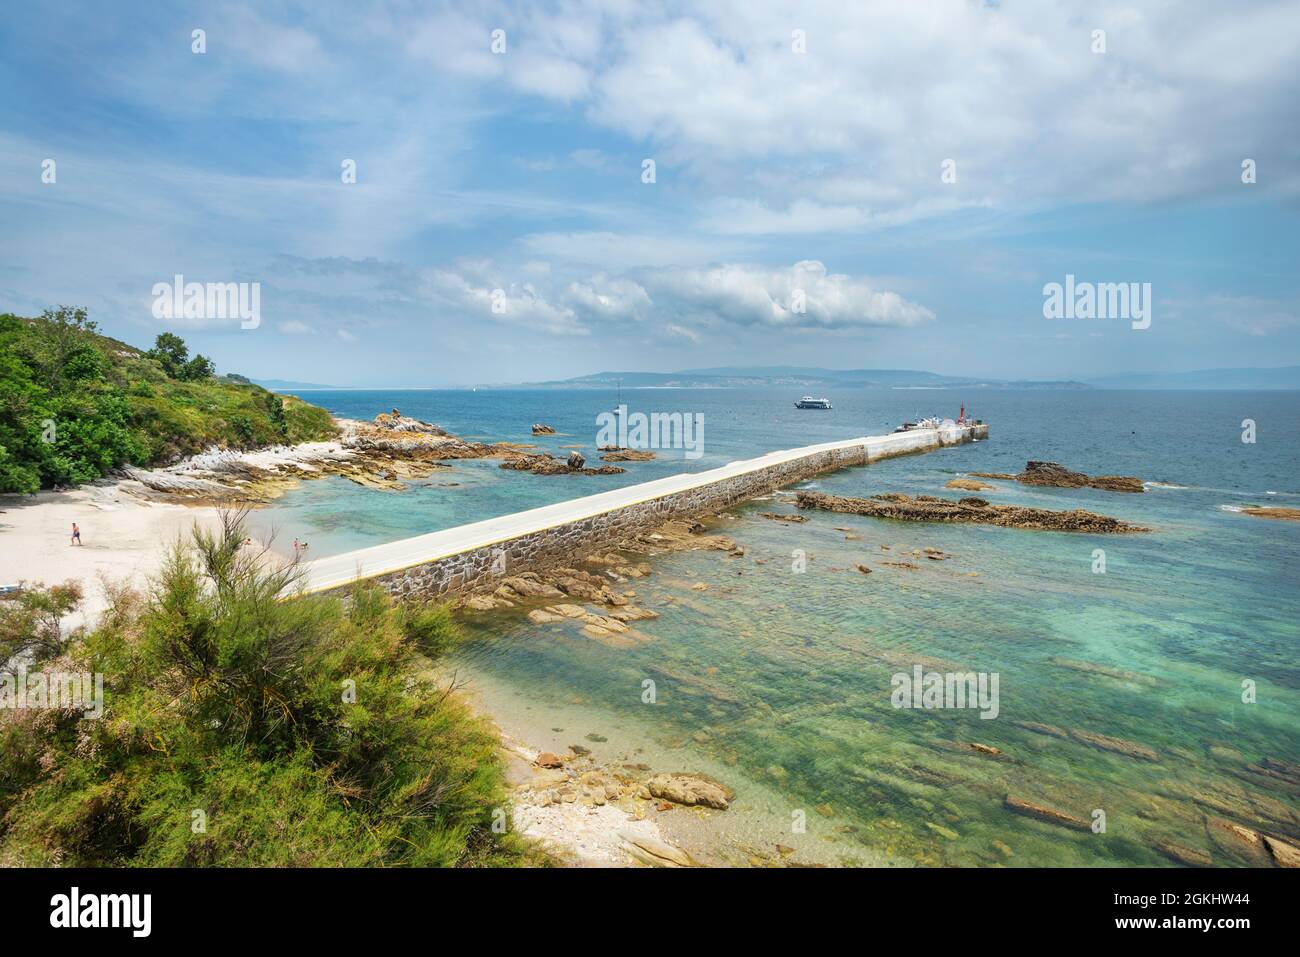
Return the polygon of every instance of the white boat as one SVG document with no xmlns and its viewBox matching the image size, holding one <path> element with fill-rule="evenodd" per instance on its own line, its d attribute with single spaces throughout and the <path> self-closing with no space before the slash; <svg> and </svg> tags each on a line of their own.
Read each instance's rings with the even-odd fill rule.
<svg viewBox="0 0 1300 957">
<path fill-rule="evenodd" d="M 825 398 L 815 398 L 811 396 L 804 396 L 794 404 L 797 409 L 816 409 L 831 410 L 832 406 L 829 400 Z"/>
</svg>

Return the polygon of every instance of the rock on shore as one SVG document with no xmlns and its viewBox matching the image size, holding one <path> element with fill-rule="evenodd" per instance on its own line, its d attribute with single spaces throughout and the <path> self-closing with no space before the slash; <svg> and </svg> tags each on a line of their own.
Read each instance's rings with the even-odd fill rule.
<svg viewBox="0 0 1300 957">
<path fill-rule="evenodd" d="M 264 504 L 302 480 L 338 475 L 367 487 L 390 491 L 405 490 L 404 479 L 424 478 L 445 466 L 446 460 L 520 455 L 519 447 L 511 444 L 487 444 L 466 442 L 431 423 L 405 416 L 395 409 L 368 422 L 345 419 L 335 420 L 340 432 L 336 440 L 252 450 L 213 448 L 169 467 L 156 469 L 125 468 L 122 490 L 143 499 L 226 506 Z"/>
<path fill-rule="evenodd" d="M 696 805 L 725 810 L 735 796 L 733 791 L 726 786 L 705 776 L 678 772 L 659 774 L 649 779 L 646 783 L 651 795 L 657 798 L 679 804 L 691 806 Z"/>
<path fill-rule="evenodd" d="M 571 744 L 567 753 L 535 752 L 503 735 L 509 779 L 514 788 L 513 817 L 515 828 L 571 863 L 583 866 L 612 866 L 691 867 L 701 865 L 690 854 L 667 839 L 657 823 L 658 815 L 670 809 L 643 779 L 650 767 L 644 764 L 598 763 L 586 748 Z M 714 781 L 690 775 L 655 775 L 659 777 L 687 779 L 729 795 L 730 790 Z"/>
<path fill-rule="evenodd" d="M 1014 528 L 1095 533 L 1127 533 L 1150 530 L 1115 518 L 1079 509 L 1062 511 L 1007 505 L 992 505 L 984 499 L 969 497 L 955 501 L 924 495 L 913 498 L 899 493 L 886 493 L 866 499 L 834 496 L 806 491 L 797 493 L 796 504 L 803 509 L 815 508 L 874 517 L 916 521 L 970 523 Z"/>
</svg>

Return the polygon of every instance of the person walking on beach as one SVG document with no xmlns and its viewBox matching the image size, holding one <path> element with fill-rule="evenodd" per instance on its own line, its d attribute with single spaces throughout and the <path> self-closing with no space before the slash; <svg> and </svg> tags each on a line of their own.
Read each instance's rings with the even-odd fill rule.
<svg viewBox="0 0 1300 957">
<path fill-rule="evenodd" d="M 72 526 L 71 538 L 70 545 L 80 546 L 82 545 L 81 538 L 81 534 L 77 523 L 73 521 Z"/>
</svg>

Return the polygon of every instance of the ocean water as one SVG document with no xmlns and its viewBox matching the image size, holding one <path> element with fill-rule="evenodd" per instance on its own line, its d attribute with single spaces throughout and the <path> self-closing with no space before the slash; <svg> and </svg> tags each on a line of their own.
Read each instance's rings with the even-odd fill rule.
<svg viewBox="0 0 1300 957">
<path fill-rule="evenodd" d="M 702 550 L 656 557 L 653 574 L 625 585 L 662 617 L 636 625 L 645 639 L 632 648 L 607 647 L 566 624 L 536 626 L 514 612 L 477 616 L 456 665 L 504 728 L 541 747 L 582 743 L 600 757 L 713 774 L 738 792 L 730 811 L 714 816 L 710 860 L 739 862 L 780 842 L 803 862 L 854 865 L 1172 865 L 1170 843 L 1226 866 L 1262 863 L 1256 851 L 1223 836 L 1210 819 L 1232 820 L 1292 840 L 1300 839 L 1300 802 L 1294 785 L 1256 770 L 1261 759 L 1300 765 L 1300 524 L 1255 518 L 1235 510 L 1250 503 L 1300 507 L 1300 393 L 896 390 L 830 393 L 834 411 L 797 411 L 787 390 L 628 390 L 621 396 L 631 411 L 703 413 L 705 455 L 691 460 L 672 450 L 611 477 L 535 476 L 498 469 L 494 461 L 460 462 L 404 493 L 375 492 L 335 479 L 306 483 L 257 517 L 260 524 L 309 541 L 317 557 L 780 448 L 888 431 L 901 420 L 934 413 L 955 416 L 961 402 L 992 425 L 989 441 L 843 470 L 803 484 L 835 494 L 865 496 L 886 491 L 961 496 L 943 483 L 973 471 L 1017 472 L 1028 459 L 1049 459 L 1092 474 L 1134 474 L 1155 483 L 1142 495 L 996 484 L 991 501 L 1099 511 L 1151 527 L 1149 534 L 1103 536 L 895 522 L 813 511 L 802 526 L 759 518 L 761 511 L 791 511 L 788 492 L 736 507 L 709 524 L 747 549 L 743 558 Z M 597 414 L 615 405 L 612 391 L 303 392 L 340 416 L 369 417 L 393 407 L 479 440 L 533 441 L 550 451 L 577 444 L 593 459 Z M 998 715 L 988 720 L 972 709 L 898 709 L 891 701 L 893 675 L 924 670 L 998 674 Z M 1008 794 L 1105 827 L 1076 831 L 1011 812 Z M 1156 760 L 1095 746 L 1109 737 L 1150 749 Z M 533 439 L 532 422 L 550 423 L 562 435 Z M 950 554 L 943 562 L 912 555 L 927 546 Z M 1256 442 L 1242 443 L 1244 419 L 1255 421 Z M 676 814 L 689 844 L 691 812 Z"/>
</svg>

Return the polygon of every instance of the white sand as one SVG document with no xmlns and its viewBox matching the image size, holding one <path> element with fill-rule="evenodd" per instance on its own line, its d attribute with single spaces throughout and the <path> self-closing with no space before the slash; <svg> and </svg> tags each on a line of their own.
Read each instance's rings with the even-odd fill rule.
<svg viewBox="0 0 1300 957">
<path fill-rule="evenodd" d="M 85 595 L 80 615 L 64 620 L 67 627 L 93 622 L 106 606 L 103 583 L 128 581 L 139 588 L 160 568 L 171 544 L 179 539 L 187 539 L 195 522 L 210 528 L 218 523 L 218 509 L 145 502 L 120 491 L 115 483 L 82 487 L 72 491 L 39 493 L 34 496 L 0 495 L 0 584 L 28 583 L 52 585 L 71 579 L 81 582 Z M 82 546 L 70 545 L 71 523 L 80 525 Z"/>
</svg>

